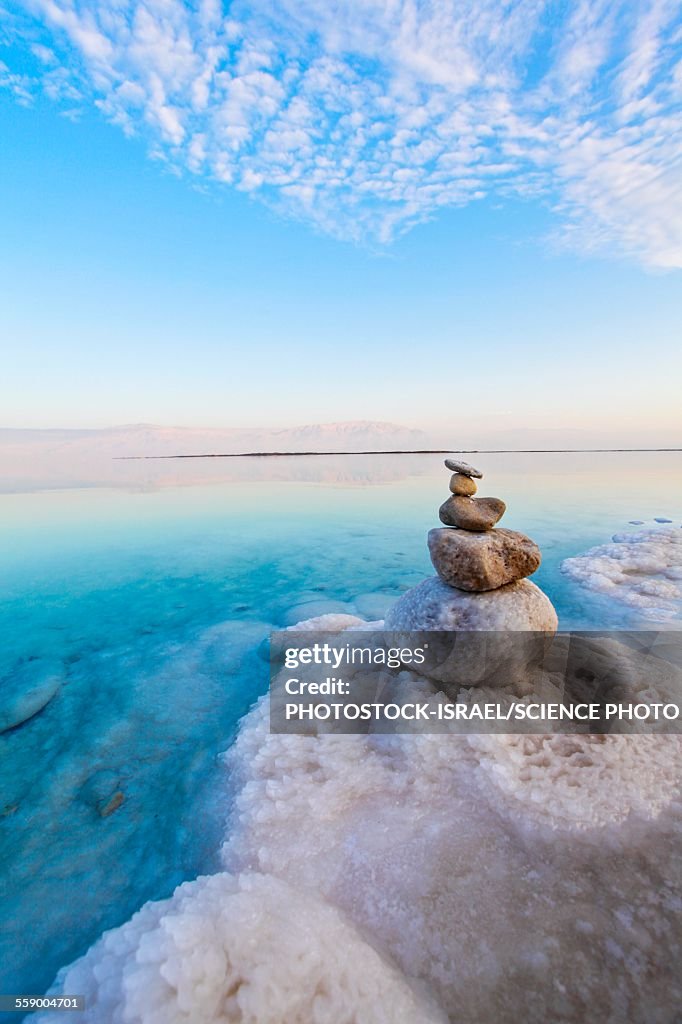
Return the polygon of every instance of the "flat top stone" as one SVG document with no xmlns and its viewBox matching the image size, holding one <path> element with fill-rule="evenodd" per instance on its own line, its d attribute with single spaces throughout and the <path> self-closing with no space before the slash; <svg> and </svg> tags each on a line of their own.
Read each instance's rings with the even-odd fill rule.
<svg viewBox="0 0 682 1024">
<path fill-rule="evenodd" d="M 476 469 L 466 462 L 462 460 L 448 458 L 444 460 L 446 468 L 452 471 L 469 477 L 482 479 L 483 473 Z"/>
<path fill-rule="evenodd" d="M 452 526 L 471 531 L 485 531 L 491 529 L 500 520 L 506 509 L 505 503 L 500 499 L 492 497 L 477 498 L 452 494 L 439 508 L 439 517 L 446 526 Z"/>
</svg>

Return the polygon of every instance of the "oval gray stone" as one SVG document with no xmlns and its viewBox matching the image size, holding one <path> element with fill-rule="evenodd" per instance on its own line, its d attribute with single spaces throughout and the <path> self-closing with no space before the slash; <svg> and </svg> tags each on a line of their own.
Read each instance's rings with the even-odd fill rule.
<svg viewBox="0 0 682 1024">
<path fill-rule="evenodd" d="M 455 473 L 461 474 L 465 476 L 481 479 L 483 474 L 465 461 L 451 458 L 446 458 L 444 461 L 446 467 Z"/>
<path fill-rule="evenodd" d="M 482 532 L 492 529 L 501 518 L 506 509 L 505 503 L 500 499 L 492 497 L 475 498 L 457 495 L 451 495 L 441 506 L 439 510 L 439 517 L 446 526 L 454 526 L 466 531 Z"/>
<path fill-rule="evenodd" d="M 477 533 L 448 528 L 435 528 L 428 533 L 428 544 L 431 560 L 438 574 L 445 583 L 452 587 L 471 592 L 484 592 L 496 589 L 535 573 L 541 562 L 540 548 L 528 537 L 518 532 L 501 528 Z"/>
</svg>

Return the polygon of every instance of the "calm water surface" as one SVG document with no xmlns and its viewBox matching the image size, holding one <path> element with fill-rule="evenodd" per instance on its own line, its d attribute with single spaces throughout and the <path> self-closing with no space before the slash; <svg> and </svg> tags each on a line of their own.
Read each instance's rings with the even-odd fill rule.
<svg viewBox="0 0 682 1024">
<path fill-rule="evenodd" d="M 72 486 L 65 478 L 62 489 L 0 494 L 0 688 L 11 686 L 19 671 L 28 679 L 56 673 L 64 680 L 55 698 L 29 722 L 0 736 L 0 992 L 42 992 L 60 966 L 80 954 L 106 928 L 118 925 L 146 900 L 167 896 L 181 880 L 215 868 L 223 821 L 219 752 L 229 745 L 239 718 L 267 685 L 267 666 L 258 648 L 270 629 L 327 610 L 355 610 L 365 618 L 378 618 L 391 601 L 432 571 L 424 539 L 447 492 L 448 475 L 439 456 L 370 457 L 118 463 L 109 486 Z M 580 589 L 559 573 L 560 561 L 629 529 L 632 518 L 653 526 L 654 516 L 682 522 L 682 455 L 632 454 L 480 455 L 485 478 L 479 493 L 503 497 L 509 508 L 502 525 L 528 533 L 542 548 L 545 560 L 534 578 L 555 602 L 563 628 L 637 626 L 632 613 Z"/>
</svg>

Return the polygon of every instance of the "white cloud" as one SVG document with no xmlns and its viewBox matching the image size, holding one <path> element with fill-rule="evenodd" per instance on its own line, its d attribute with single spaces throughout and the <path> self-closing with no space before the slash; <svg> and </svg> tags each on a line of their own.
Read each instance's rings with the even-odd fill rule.
<svg viewBox="0 0 682 1024">
<path fill-rule="evenodd" d="M 543 197 L 557 214 L 557 239 L 582 250 L 615 252 L 657 267 L 682 267 L 682 132 L 678 112 L 682 98 L 679 10 L 676 0 L 577 0 L 565 14 L 539 0 L 348 0 L 339 6 L 312 0 L 239 0 L 224 17 L 219 0 L 198 0 L 191 7 L 177 0 L 32 0 L 31 15 L 18 29 L 37 59 L 33 77 L 0 68 L 0 79 L 24 101 L 37 86 L 72 109 L 75 99 L 89 99 L 126 131 L 149 134 L 150 150 L 181 170 L 235 185 L 338 236 L 385 241 L 445 206 L 463 204 L 485 195 Z"/>
</svg>

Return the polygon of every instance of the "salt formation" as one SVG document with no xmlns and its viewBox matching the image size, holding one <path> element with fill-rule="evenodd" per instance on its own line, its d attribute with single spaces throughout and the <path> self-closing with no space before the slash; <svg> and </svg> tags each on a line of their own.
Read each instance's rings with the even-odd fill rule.
<svg viewBox="0 0 682 1024">
<path fill-rule="evenodd" d="M 613 535 L 612 543 L 595 547 L 578 556 L 563 560 L 561 571 L 571 579 L 588 589 L 603 594 L 637 611 L 646 618 L 658 621 L 665 621 L 679 617 L 682 607 L 682 530 L 674 528 L 654 528 L 637 532 Z"/>
<path fill-rule="evenodd" d="M 523 534 L 510 530 L 493 528 L 505 511 L 505 503 L 497 498 L 474 498 L 477 488 L 474 478 L 483 478 L 480 471 L 460 460 L 445 459 L 446 468 L 454 471 L 450 481 L 451 497 L 440 507 L 439 514 L 446 527 L 429 531 L 428 540 L 430 556 L 439 578 L 431 578 L 406 593 L 387 614 L 386 625 L 388 629 L 419 630 L 530 630 L 554 632 L 559 624 L 556 613 L 549 599 L 541 590 L 527 579 L 540 566 L 541 556 L 538 546 Z"/>
<path fill-rule="evenodd" d="M 220 873 L 180 885 L 170 899 L 146 904 L 127 924 L 106 933 L 87 955 L 59 974 L 59 985 L 64 992 L 84 995 L 86 1010 L 78 1019 L 99 1024 L 305 1024 L 339 1024 L 356 1021 L 368 1024 L 443 1024 L 447 1018 L 392 965 L 370 946 L 336 908 L 269 875 Z M 63 1014 L 46 1012 L 35 1017 L 36 1023 L 60 1020 Z"/>
<path fill-rule="evenodd" d="M 637 737 L 594 735 L 516 735 L 496 736 L 480 734 L 469 737 L 471 744 L 478 753 L 481 766 L 498 792 L 492 798 L 504 814 L 523 813 L 522 806 L 531 803 L 534 817 L 556 829 L 587 829 L 624 821 L 634 814 L 655 818 L 670 801 L 672 792 L 680 785 L 680 770 L 682 763 L 682 739 L 678 736 L 641 735 Z"/>
<path fill-rule="evenodd" d="M 682 811 L 676 800 L 682 776 L 682 748 L 679 737 L 510 736 L 287 736 L 268 733 L 268 706 L 264 700 L 249 716 L 227 758 L 235 784 L 234 806 L 222 859 L 227 869 L 273 872 L 299 890 L 313 891 L 345 912 L 374 946 L 386 951 L 406 975 L 423 980 L 456 1024 L 478 1024 L 482 1021 L 581 1024 L 587 1020 L 674 1024 L 682 993 L 678 968 L 682 936 L 675 890 L 682 880 L 679 841 Z"/>
<path fill-rule="evenodd" d="M 682 882 L 679 842 L 682 810 L 677 799 L 682 771 L 680 737 L 601 737 L 301 736 L 270 733 L 268 702 L 264 697 L 243 721 L 237 740 L 226 756 L 233 802 L 222 856 L 226 873 L 182 885 L 170 900 L 147 904 L 129 923 L 106 934 L 82 959 L 60 973 L 54 991 L 86 994 L 85 1024 L 386 1024 L 440 1019 L 419 994 L 426 989 L 456 1024 L 478 1024 L 482 1021 L 578 1024 L 594 1019 L 633 1024 L 674 1024 L 682 996 L 678 966 L 682 950 L 677 890 Z M 47 1012 L 36 1017 L 36 1024 L 60 1024 L 61 1014 Z"/>
</svg>

